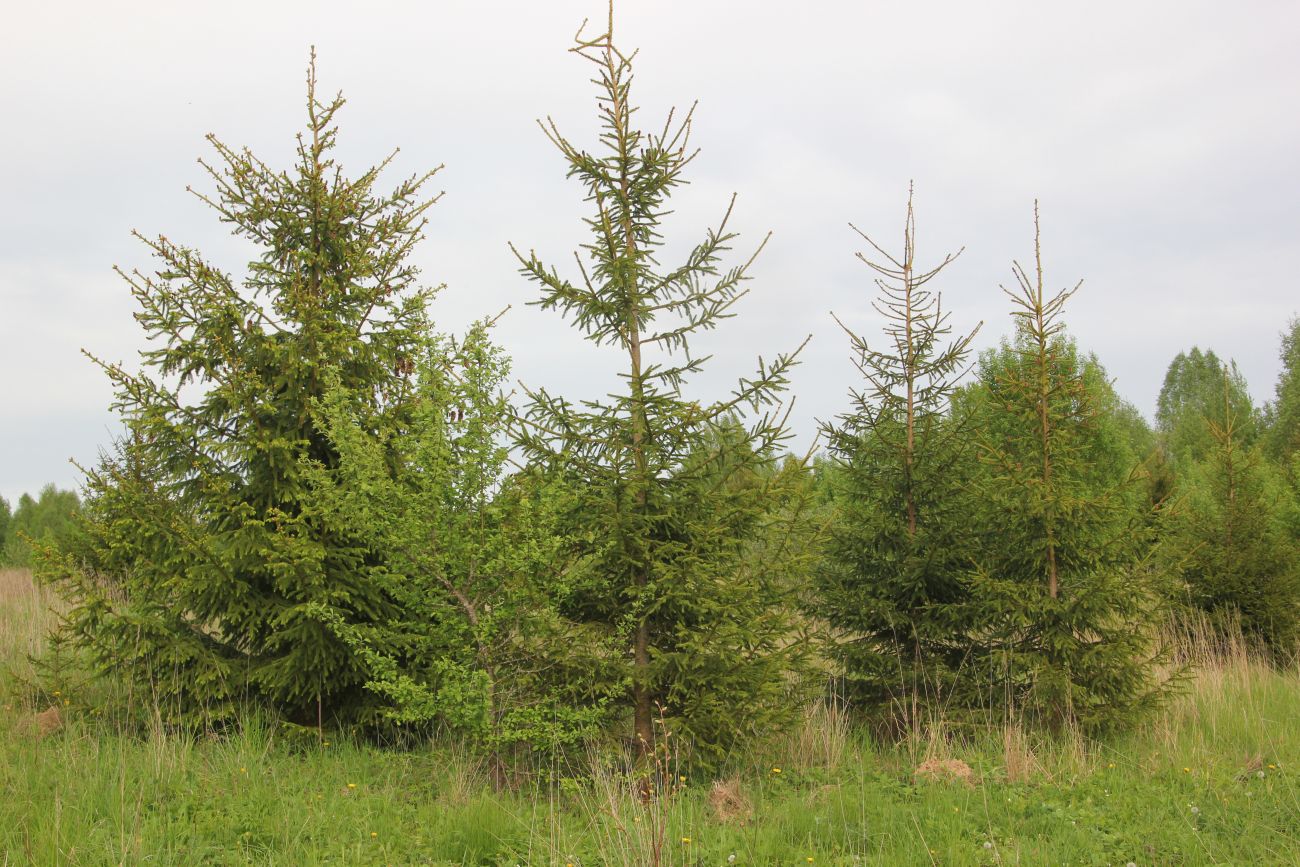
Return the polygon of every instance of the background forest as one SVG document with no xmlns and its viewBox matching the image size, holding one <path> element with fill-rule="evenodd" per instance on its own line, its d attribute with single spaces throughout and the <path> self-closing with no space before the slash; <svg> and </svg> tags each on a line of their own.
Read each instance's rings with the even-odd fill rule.
<svg viewBox="0 0 1300 867">
<path fill-rule="evenodd" d="M 656 118 L 636 111 L 631 55 L 614 41 L 612 16 L 599 35 L 580 35 L 573 50 L 593 77 L 599 134 L 578 140 L 547 119 L 540 126 L 588 211 L 577 251 L 513 249 L 528 302 L 554 314 L 553 341 L 592 341 L 619 378 L 599 401 L 562 395 L 511 370 L 510 349 L 493 339 L 498 310 L 461 335 L 439 330 L 438 299 L 409 258 L 426 230 L 434 170 L 385 185 L 387 162 L 348 174 L 333 160 L 344 102 L 318 89 L 314 56 L 307 75 L 306 121 L 291 165 L 280 169 L 211 135 L 206 184 L 193 192 L 258 255 L 237 275 L 161 234 L 137 234 L 153 264 L 121 271 L 147 344 L 137 369 L 91 357 L 113 384 L 124 432 L 85 473 L 81 495 L 49 488 L 0 507 L 0 550 L 7 565 L 32 568 L 57 615 L 51 635 L 14 674 L 15 696 L 32 711 L 83 712 L 127 738 L 261 737 L 316 751 L 334 740 L 416 754 L 427 744 L 453 745 L 498 792 L 622 786 L 655 827 L 626 846 L 630 861 L 671 862 L 670 803 L 693 780 L 729 780 L 818 720 L 885 745 L 983 744 L 990 737 L 1048 744 L 1114 743 L 1177 713 L 1210 661 L 1244 660 L 1260 678 L 1294 681 L 1300 623 L 1300 318 L 1278 323 L 1282 371 L 1273 401 L 1256 407 L 1234 362 L 1193 346 L 1170 361 L 1153 426 L 1115 390 L 1102 362 L 1069 333 L 1070 298 L 1087 287 L 1050 283 L 1051 211 L 1026 202 L 1023 249 L 1008 256 L 1007 319 L 981 325 L 1006 336 L 979 355 L 947 319 L 965 290 L 945 283 L 957 252 L 932 258 L 915 243 L 925 197 L 911 192 L 896 203 L 899 246 L 860 233 L 861 307 L 873 307 L 886 325 L 872 334 L 841 328 L 750 350 L 744 335 L 751 266 L 768 242 L 732 231 L 734 199 L 719 201 L 716 223 L 692 239 L 669 238 L 663 220 L 690 177 L 693 109 Z M 790 375 L 809 339 L 842 341 L 860 376 L 810 454 L 789 452 Z M 693 339 L 716 327 L 754 359 L 694 355 Z M 693 382 L 704 369 L 729 368 L 735 388 L 703 395 Z"/>
</svg>

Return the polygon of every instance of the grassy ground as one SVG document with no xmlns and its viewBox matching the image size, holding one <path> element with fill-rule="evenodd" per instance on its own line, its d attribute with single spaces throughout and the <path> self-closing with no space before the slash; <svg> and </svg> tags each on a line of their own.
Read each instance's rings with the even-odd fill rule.
<svg viewBox="0 0 1300 867">
<path fill-rule="evenodd" d="M 645 864 L 995 865 L 1004 864 L 1300 864 L 1300 677 L 1271 671 L 1239 651 L 1201 665 L 1183 697 L 1139 732 L 1107 743 L 1038 743 L 1014 729 L 992 733 L 980 743 L 953 748 L 938 740 L 879 747 L 826 712 L 811 714 L 804 729 L 728 781 L 685 780 L 676 796 L 644 807 L 616 777 L 599 773 L 592 782 L 533 792 L 494 794 L 475 765 L 444 746 L 399 753 L 341 741 L 305 744 L 256 721 L 235 736 L 197 742 L 161 735 L 142 738 L 123 735 L 73 695 L 37 696 L 16 685 L 28 673 L 23 655 L 40 647 L 51 601 L 33 588 L 25 572 L 0 572 L 0 666 L 13 670 L 0 692 L 0 864 L 512 864 L 552 865 Z M 919 781 L 912 771 L 925 759 L 961 759 L 974 771 L 970 781 Z M 48 701 L 60 702 L 65 728 L 41 740 L 32 735 L 30 717 Z"/>
</svg>

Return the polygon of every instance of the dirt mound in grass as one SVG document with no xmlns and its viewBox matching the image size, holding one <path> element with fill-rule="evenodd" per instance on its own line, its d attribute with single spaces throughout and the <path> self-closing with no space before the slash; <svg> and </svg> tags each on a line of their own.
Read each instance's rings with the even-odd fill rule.
<svg viewBox="0 0 1300 867">
<path fill-rule="evenodd" d="M 40 740 L 58 731 L 63 725 L 62 715 L 57 707 L 51 706 L 47 710 L 27 716 L 19 720 L 16 728 L 19 733 L 36 740 Z"/>
<path fill-rule="evenodd" d="M 975 785 L 976 781 L 975 775 L 971 767 L 963 761 L 956 759 L 929 759 L 917 766 L 913 773 L 914 780 L 920 781 L 953 783 L 959 782 L 969 786 Z"/>
<path fill-rule="evenodd" d="M 752 816 L 752 804 L 741 789 L 739 779 L 732 778 L 727 780 L 715 780 L 709 793 L 708 802 L 716 818 L 723 823 L 738 822 L 742 824 Z"/>
</svg>

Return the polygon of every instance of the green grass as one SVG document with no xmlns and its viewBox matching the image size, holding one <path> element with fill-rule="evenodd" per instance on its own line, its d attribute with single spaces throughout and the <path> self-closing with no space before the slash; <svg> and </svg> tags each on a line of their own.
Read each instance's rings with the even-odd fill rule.
<svg viewBox="0 0 1300 867">
<path fill-rule="evenodd" d="M 832 714 L 812 713 L 804 730 L 760 756 L 727 784 L 741 802 L 738 816 L 720 817 L 711 799 L 712 780 L 686 780 L 676 796 L 643 807 L 626 781 L 608 773 L 557 788 L 494 794 L 475 765 L 447 746 L 398 751 L 348 742 L 306 743 L 271 724 L 251 720 L 238 734 L 208 740 L 126 735 L 75 696 L 37 697 L 8 683 L 0 708 L 0 864 L 574 864 L 653 864 L 690 865 L 759 864 L 1051 864 L 1300 864 L 1300 680 L 1236 653 L 1201 665 L 1183 697 L 1140 731 L 1105 743 L 1037 741 L 1015 730 L 995 731 L 975 744 L 950 745 L 940 737 L 883 747 L 848 729 Z M 47 600 L 30 589 L 21 573 L 0 574 L 0 659 L 25 677 L 23 654 L 39 646 Z M 917 782 L 912 770 L 928 757 L 962 759 L 974 770 L 975 782 Z M 67 702 L 65 729 L 44 739 L 33 738 L 23 721 L 50 699 Z"/>
</svg>

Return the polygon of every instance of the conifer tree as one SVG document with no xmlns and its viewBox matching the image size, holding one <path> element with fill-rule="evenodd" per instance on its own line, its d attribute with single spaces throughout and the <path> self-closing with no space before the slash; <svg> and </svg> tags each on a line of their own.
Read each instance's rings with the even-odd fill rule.
<svg viewBox="0 0 1300 867">
<path fill-rule="evenodd" d="M 788 476 L 770 471 L 789 411 L 777 401 L 798 353 L 779 354 L 726 398 L 700 403 L 683 395 L 683 384 L 706 360 L 690 353 L 690 338 L 726 320 L 743 295 L 752 258 L 727 267 L 722 261 L 735 235 L 728 227 L 730 204 L 720 222 L 677 267 L 661 268 L 661 219 L 695 152 L 689 148 L 692 112 L 677 120 L 671 113 L 659 132 L 645 132 L 635 123 L 631 95 L 633 58 L 614 44 L 612 3 L 607 30 L 595 39 L 578 35 L 574 52 L 593 66 L 602 130 L 594 152 L 573 144 L 549 121 L 541 126 L 585 189 L 593 214 L 585 220 L 592 239 L 581 247 L 575 279 L 567 279 L 532 253 L 518 254 L 523 273 L 541 288 L 541 308 L 558 311 L 595 345 L 613 347 L 621 362 L 623 389 L 605 399 L 575 402 L 532 388 L 518 432 L 527 459 L 570 483 L 574 497 L 565 582 L 569 615 L 600 627 L 617 656 L 635 747 L 643 756 L 656 747 L 658 716 L 705 761 L 719 760 L 736 743 L 788 721 L 799 704 L 788 700 L 790 676 L 807 645 L 795 639 L 780 573 L 786 555 L 778 544 L 761 563 L 748 555 L 797 512 L 777 489 Z M 748 411 L 748 426 L 737 428 L 732 419 Z"/>
<path fill-rule="evenodd" d="M 1263 456 L 1261 445 L 1246 446 L 1232 406 L 1233 386 L 1225 371 L 1220 411 L 1202 420 L 1215 447 L 1204 460 L 1182 472 L 1179 482 L 1180 504 L 1165 515 L 1165 526 L 1190 605 L 1208 613 L 1221 628 L 1237 620 L 1244 633 L 1263 642 L 1279 659 L 1288 660 L 1295 654 L 1300 636 L 1300 550 L 1293 527 L 1297 507 L 1293 491 L 1280 471 Z"/>
<path fill-rule="evenodd" d="M 851 393 L 852 409 L 826 428 L 831 451 L 842 463 L 839 519 L 819 582 L 818 613 L 844 636 L 836 649 L 855 695 L 869 704 L 889 703 L 908 720 L 926 704 L 947 702 L 964 681 L 958 676 L 969 649 L 958 612 L 967 599 L 962 579 L 972 553 L 962 539 L 967 523 L 960 484 L 970 455 L 964 419 L 954 419 L 949 412 L 954 385 L 963 372 L 975 330 L 949 341 L 948 313 L 929 284 L 961 253 L 949 255 L 931 269 L 918 268 L 915 258 L 915 218 L 909 189 L 901 255 L 894 257 L 854 227 L 884 262 L 858 254 L 858 258 L 875 272 L 879 295 L 871 305 L 886 320 L 884 349 L 841 325 L 850 337 L 854 362 L 867 385 Z"/>
<path fill-rule="evenodd" d="M 1049 295 L 1045 289 L 1035 206 L 1035 270 L 1031 273 L 1015 263 L 1016 288 L 1003 290 L 1012 300 L 1016 331 L 1013 341 L 983 359 L 981 367 L 983 414 L 979 421 L 986 468 L 975 489 L 986 507 L 980 518 L 984 539 L 970 583 L 973 633 L 984 645 L 991 700 L 1057 728 L 1074 724 L 1093 730 L 1121 723 L 1158 699 L 1162 691 L 1153 679 L 1154 649 L 1151 635 L 1157 595 L 1152 592 L 1152 548 L 1150 536 L 1132 508 L 1140 493 L 1123 463 L 1126 437 L 1107 412 L 1105 383 L 1098 366 L 1083 364 L 1064 334 L 1063 309 L 1079 286 Z"/>
<path fill-rule="evenodd" d="M 295 165 L 283 172 L 209 135 L 218 160 L 204 163 L 216 193 L 195 193 L 233 233 L 258 249 L 241 278 L 168 238 L 137 235 L 157 260 L 154 273 L 120 271 L 138 305 L 137 319 L 150 340 L 140 372 L 96 359 L 112 382 L 126 434 L 87 476 L 89 496 L 83 539 L 50 555 L 44 570 L 74 602 L 66 624 L 104 670 L 134 676 L 150 688 L 162 711 L 186 719 L 227 715 L 238 700 L 266 701 L 303 723 L 360 715 L 367 703 L 360 660 L 319 614 L 362 625 L 391 615 L 396 603 L 374 575 L 385 568 L 367 541 L 335 525 L 314 505 L 307 467 L 338 468 L 338 456 L 318 409 L 329 388 L 341 389 L 353 405 L 383 411 L 392 425 L 406 410 L 414 365 L 428 329 L 425 308 L 432 291 L 417 286 L 418 270 L 408 259 L 433 201 L 421 192 L 434 172 L 414 175 L 383 195 L 375 187 L 392 157 L 350 179 L 333 159 L 342 97 L 318 98 L 314 52 L 307 76 L 307 129 L 298 139 Z"/>
</svg>

